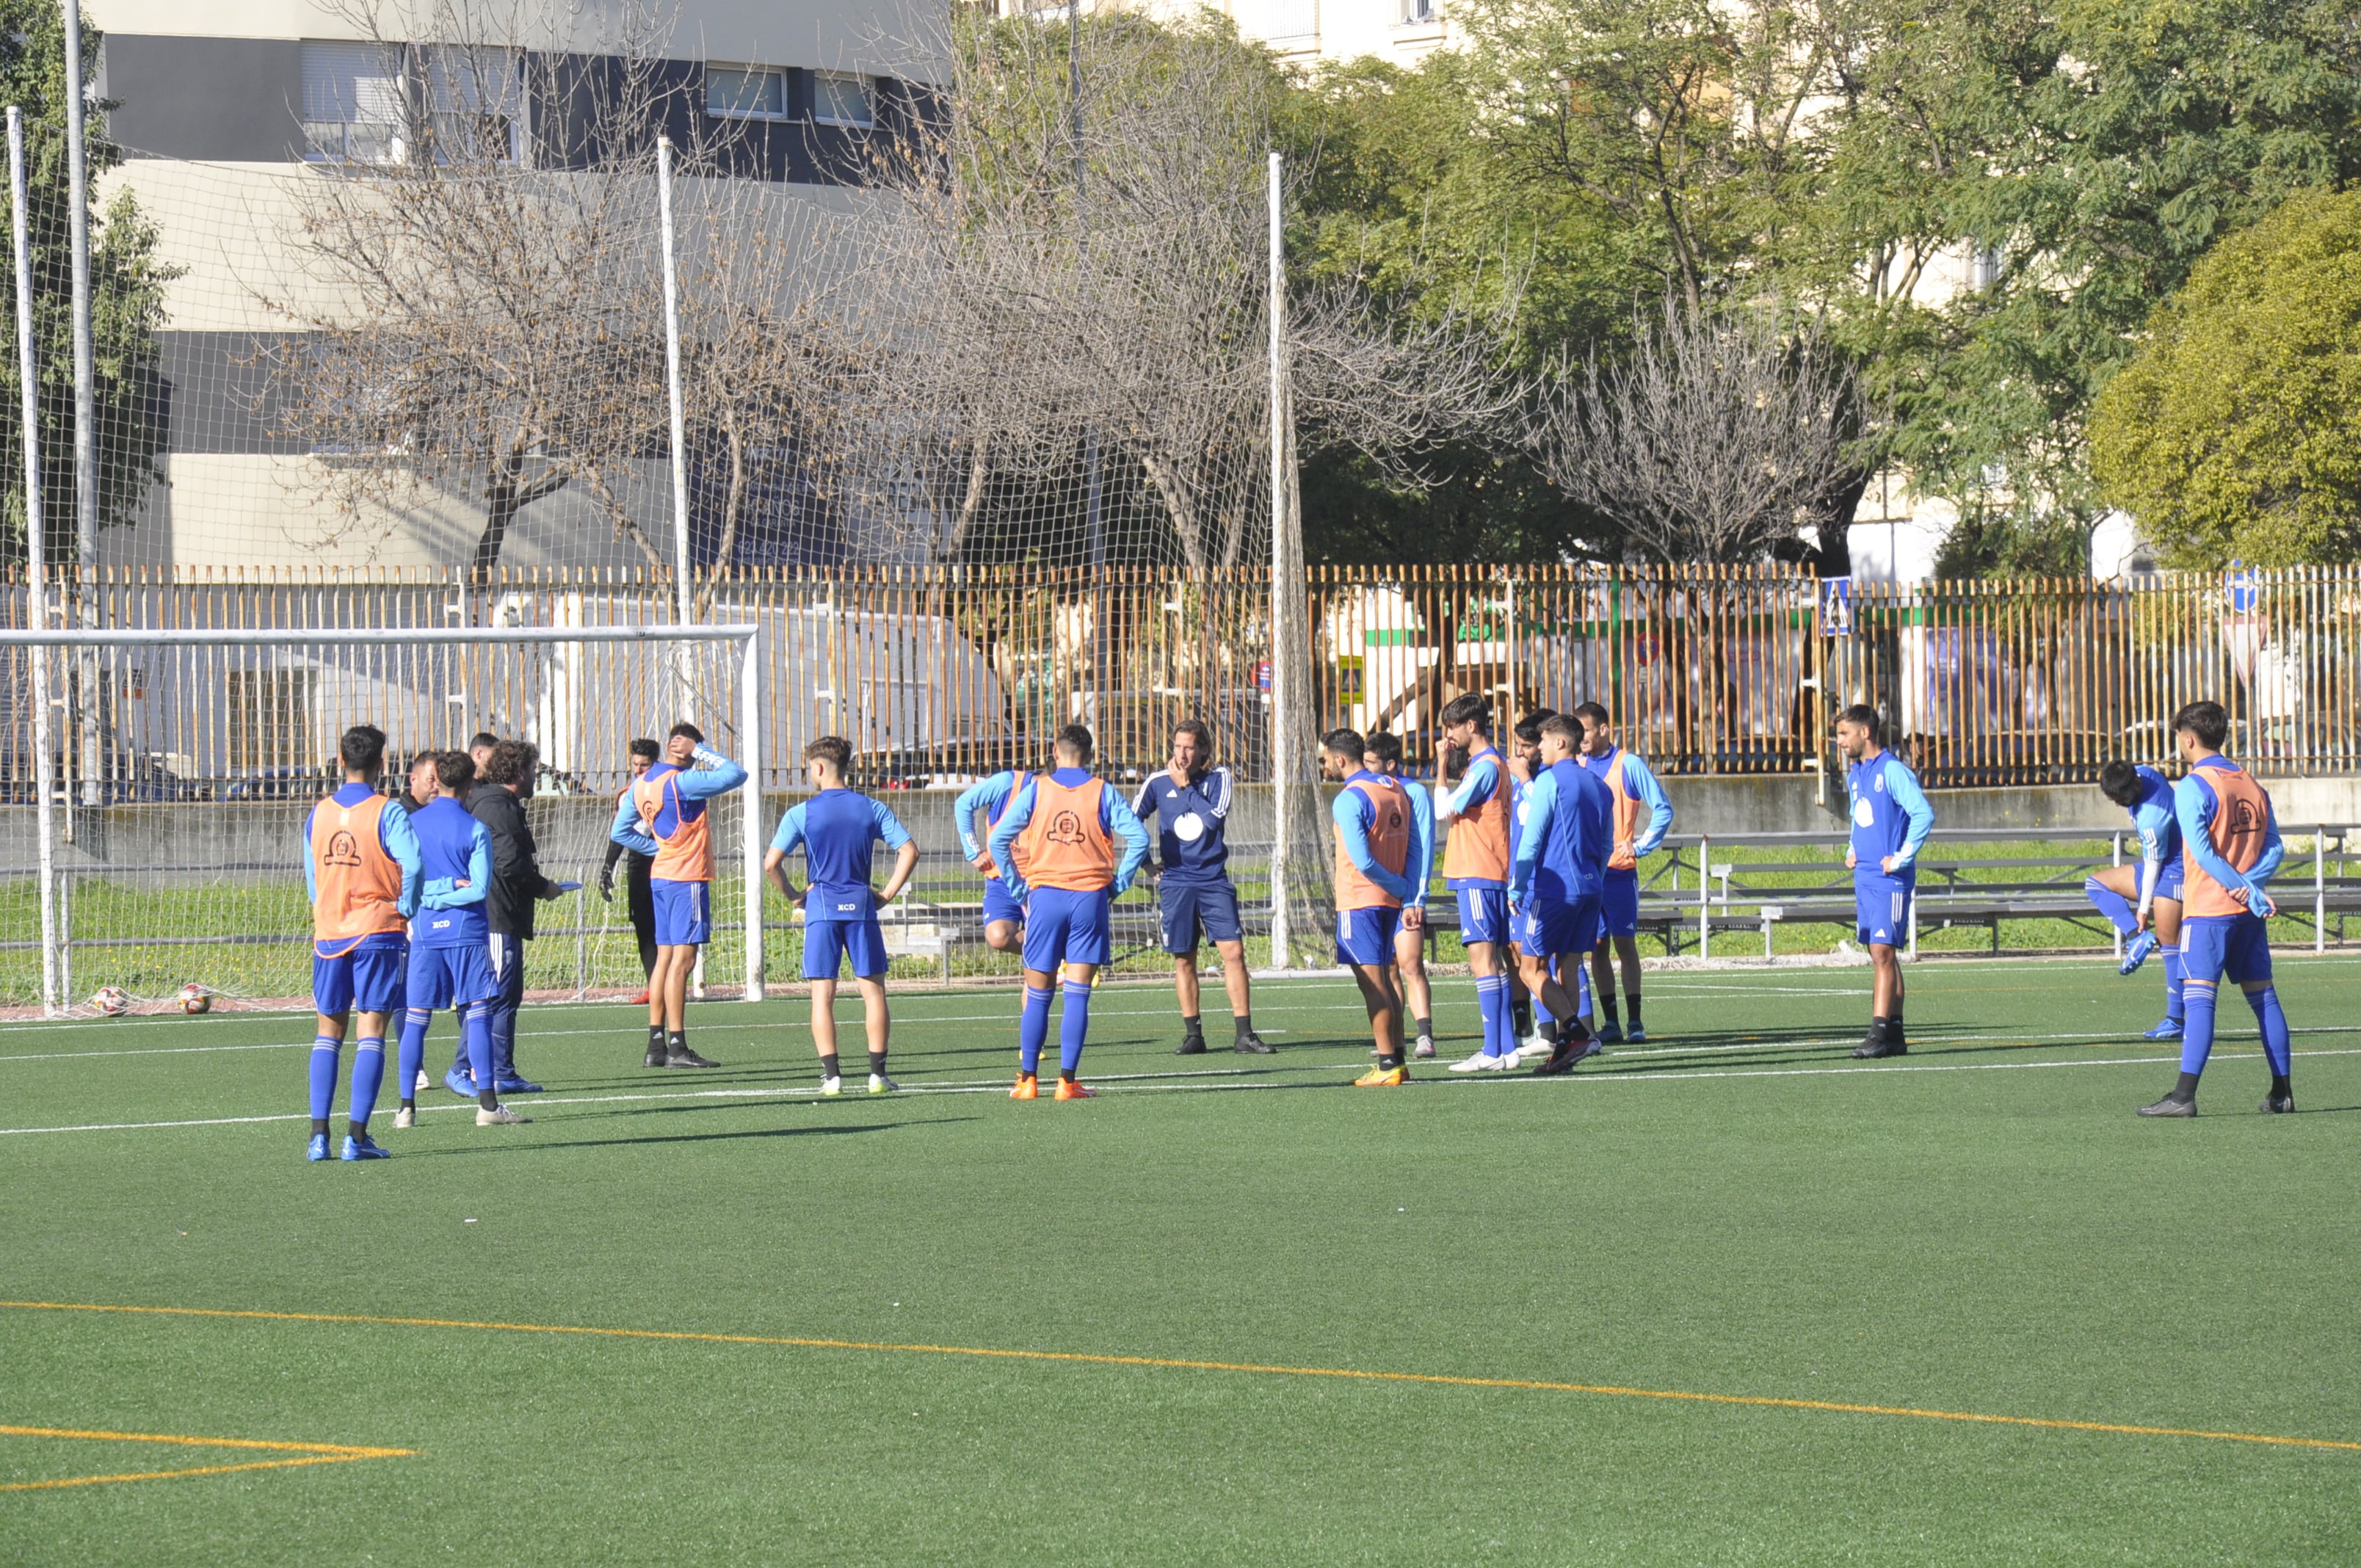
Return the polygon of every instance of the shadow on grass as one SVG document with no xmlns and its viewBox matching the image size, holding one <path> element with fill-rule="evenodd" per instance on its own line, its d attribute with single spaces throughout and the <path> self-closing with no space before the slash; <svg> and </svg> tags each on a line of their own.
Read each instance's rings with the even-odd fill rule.
<svg viewBox="0 0 2361 1568">
<path fill-rule="evenodd" d="M 647 1145 L 674 1145 L 719 1141 L 842 1135 L 897 1131 L 907 1124 L 890 1123 L 751 1129 L 727 1132 L 653 1134 L 604 1139 L 576 1139 L 548 1142 L 487 1144 L 467 1147 L 420 1151 L 405 1157 L 474 1157 L 582 1148 L 599 1148 Z M 928 1122 L 930 1126 L 952 1120 L 969 1120 L 973 1118 L 948 1118 Z"/>
</svg>

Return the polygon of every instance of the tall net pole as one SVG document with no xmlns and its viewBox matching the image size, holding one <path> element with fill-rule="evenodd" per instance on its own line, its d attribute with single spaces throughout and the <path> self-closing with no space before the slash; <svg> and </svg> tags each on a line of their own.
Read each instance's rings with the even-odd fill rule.
<svg viewBox="0 0 2361 1568">
<path fill-rule="evenodd" d="M 657 147 L 657 177 L 664 324 L 677 623 L 685 627 L 693 620 L 684 398 L 681 375 L 679 309 L 673 198 L 672 148 L 669 137 L 659 137 Z M 681 645 L 677 673 L 681 712 L 686 718 L 694 695 L 693 663 L 688 644 Z"/>
<path fill-rule="evenodd" d="M 1270 691 L 1274 837 L 1271 857 L 1271 964 L 1278 969 L 1291 968 L 1291 929 L 1289 868 L 1292 853 L 1295 781 L 1301 749 L 1293 716 L 1304 695 L 1297 690 L 1289 655 L 1290 600 L 1301 600 L 1294 587 L 1301 546 L 1292 548 L 1290 499 L 1290 453 L 1289 449 L 1283 236 L 1283 155 L 1273 150 L 1268 157 L 1268 388 L 1271 540 L 1269 605 L 1271 687 Z"/>
<path fill-rule="evenodd" d="M 74 484 L 77 565 L 81 581 L 80 618 L 86 626 L 95 624 L 92 581 L 98 557 L 98 469 L 89 237 L 86 111 L 79 0 L 63 0 L 70 194 L 71 304 L 74 394 Z M 79 711 L 84 804 L 97 805 L 98 744 L 94 656 L 86 654 L 77 662 L 76 698 Z"/>
<path fill-rule="evenodd" d="M 46 628 L 45 532 L 42 508 L 39 422 L 22 113 L 13 104 L 6 110 L 27 532 L 28 563 L 27 626 L 37 630 Z M 41 939 L 41 1002 L 44 1016 L 55 1016 L 59 1009 L 58 926 L 53 839 L 55 784 L 49 739 L 49 697 L 47 647 L 31 647 L 30 724 L 35 772 Z"/>
</svg>

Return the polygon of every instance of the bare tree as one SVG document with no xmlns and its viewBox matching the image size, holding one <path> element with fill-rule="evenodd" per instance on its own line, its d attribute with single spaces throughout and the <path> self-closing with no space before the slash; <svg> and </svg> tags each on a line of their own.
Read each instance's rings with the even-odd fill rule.
<svg viewBox="0 0 2361 1568">
<path fill-rule="evenodd" d="M 1852 375 L 1809 322 L 1783 324 L 1767 306 L 1692 306 L 1674 293 L 1656 319 L 1638 318 L 1628 358 L 1605 366 L 1594 351 L 1577 371 L 1565 366 L 1537 403 L 1525 439 L 1541 470 L 1571 499 L 1610 518 L 1649 555 L 1672 565 L 1752 562 L 1804 527 L 1841 521 L 1831 515 L 1860 462 L 1861 411 Z"/>
</svg>

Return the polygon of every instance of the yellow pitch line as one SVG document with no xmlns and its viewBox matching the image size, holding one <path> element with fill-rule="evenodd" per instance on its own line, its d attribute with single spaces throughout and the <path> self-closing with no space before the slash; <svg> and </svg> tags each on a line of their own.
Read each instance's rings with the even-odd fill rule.
<svg viewBox="0 0 2361 1568">
<path fill-rule="evenodd" d="M 307 1456 L 158 1471 L 0 1484 L 0 1492 L 16 1492 L 224 1474 L 412 1455 L 417 1451 L 397 1448 L 74 1429 L 56 1429 L 0 1424 L 0 1436 L 10 1436 L 156 1443 L 299 1453 Z"/>
<path fill-rule="evenodd" d="M 834 1339 L 366 1315 L 126 1305 L 0 1300 L 0 1309 L 181 1316 L 244 1320 L 421 1327 L 676 1342 L 743 1344 L 1200 1371 L 1586 1395 L 1907 1418 L 2076 1431 L 2181 1438 L 2361 1453 L 2361 1442 L 1759 1396 L 1349 1368 L 1316 1367 L 1042 1350 L 850 1341 Z"/>
</svg>

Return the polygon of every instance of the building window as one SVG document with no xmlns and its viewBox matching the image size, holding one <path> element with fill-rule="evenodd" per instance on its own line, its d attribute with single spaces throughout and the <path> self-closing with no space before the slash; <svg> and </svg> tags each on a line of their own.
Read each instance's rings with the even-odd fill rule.
<svg viewBox="0 0 2361 1568">
<path fill-rule="evenodd" d="M 1266 38 L 1272 39 L 1313 38 L 1320 32 L 1317 0 L 1270 0 L 1266 11 Z"/>
<path fill-rule="evenodd" d="M 409 148 L 403 50 L 365 43 L 308 43 L 302 44 L 302 118 L 311 160 L 373 164 L 397 162 L 407 157 Z"/>
<path fill-rule="evenodd" d="M 1988 290 L 1999 282 L 2004 270 L 2004 259 L 1999 249 L 1980 245 L 1974 251 L 1971 262 L 1971 289 L 1977 291 Z"/>
<path fill-rule="evenodd" d="M 828 72 L 815 73 L 813 117 L 817 123 L 862 127 L 872 126 L 874 117 L 870 81 L 862 76 Z"/>
<path fill-rule="evenodd" d="M 1431 24 L 1438 18 L 1434 0 L 1403 0 L 1402 21 L 1404 25 Z"/>
<path fill-rule="evenodd" d="M 785 119 L 789 111 L 786 74 L 785 71 L 708 66 L 705 72 L 708 116 L 719 118 Z"/>
<path fill-rule="evenodd" d="M 432 149 L 438 162 L 522 161 L 525 129 L 522 56 L 512 49 L 460 46 L 436 46 L 416 49 L 416 64 L 425 81 Z"/>
</svg>

